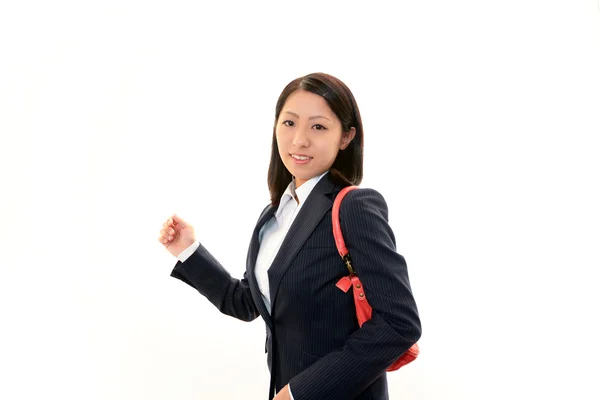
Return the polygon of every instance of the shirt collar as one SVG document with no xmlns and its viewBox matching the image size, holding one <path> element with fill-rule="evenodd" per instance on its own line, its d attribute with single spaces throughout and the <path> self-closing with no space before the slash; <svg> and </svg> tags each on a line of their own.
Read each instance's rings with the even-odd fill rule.
<svg viewBox="0 0 600 400">
<path fill-rule="evenodd" d="M 281 213 L 286 204 L 290 201 L 295 201 L 295 197 L 296 195 L 300 203 L 297 205 L 301 206 L 305 202 L 309 195 L 321 178 L 329 172 L 329 169 L 323 173 L 310 179 L 303 184 L 298 188 L 296 188 L 295 183 L 295 176 L 289 184 L 282 196 L 277 210 L 275 214 L 275 218 L 279 219 Z"/>
</svg>

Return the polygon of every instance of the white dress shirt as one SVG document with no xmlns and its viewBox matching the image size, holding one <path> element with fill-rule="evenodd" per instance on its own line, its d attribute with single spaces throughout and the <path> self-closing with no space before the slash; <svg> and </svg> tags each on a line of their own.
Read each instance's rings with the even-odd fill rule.
<svg viewBox="0 0 600 400">
<path fill-rule="evenodd" d="M 272 218 L 264 224 L 259 233 L 259 243 L 260 245 L 254 271 L 262 297 L 268 312 L 271 313 L 271 306 L 269 285 L 269 281 L 267 272 L 279 250 L 284 239 L 299 211 L 313 189 L 320 180 L 328 171 L 324 171 L 321 175 L 314 177 L 307 181 L 298 188 L 295 185 L 295 179 L 292 179 L 282 196 L 277 210 Z M 199 242 L 195 242 L 176 257 L 183 263 L 199 246 Z M 293 400 L 291 389 L 288 384 L 290 396 Z"/>
</svg>

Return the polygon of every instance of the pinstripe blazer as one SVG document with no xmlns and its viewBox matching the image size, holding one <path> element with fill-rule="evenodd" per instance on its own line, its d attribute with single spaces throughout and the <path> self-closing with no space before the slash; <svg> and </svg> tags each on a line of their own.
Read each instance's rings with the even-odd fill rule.
<svg viewBox="0 0 600 400">
<path fill-rule="evenodd" d="M 185 262 L 178 261 L 171 274 L 199 291 L 223 313 L 250 322 L 261 315 L 266 325 L 266 343 L 267 361 L 271 376 L 269 400 L 289 382 L 295 400 L 345 400 L 349 399 L 374 400 L 388 399 L 386 368 L 420 338 L 421 326 L 417 308 L 411 289 L 405 260 L 396 250 L 394 235 L 388 223 L 388 212 L 385 200 L 375 189 L 363 189 L 352 191 L 345 197 L 340 210 L 341 228 L 357 274 L 365 286 L 365 293 L 373 310 L 372 318 L 359 329 L 355 314 L 352 292 L 344 293 L 335 286 L 338 280 L 347 274 L 347 270 L 336 249 L 332 231 L 331 212 L 334 198 L 342 188 L 332 182 L 327 174 L 314 187 L 293 223 L 268 271 L 272 310 L 270 316 L 263 302 L 254 273 L 254 268 L 259 248 L 258 234 L 260 229 L 274 214 L 276 208 L 269 205 L 262 211 L 251 238 L 243 280 L 233 278 L 202 244 Z"/>
</svg>

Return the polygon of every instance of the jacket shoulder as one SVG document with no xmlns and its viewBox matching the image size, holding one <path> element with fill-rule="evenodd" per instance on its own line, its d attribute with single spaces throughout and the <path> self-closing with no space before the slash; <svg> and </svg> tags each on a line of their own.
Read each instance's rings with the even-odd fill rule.
<svg viewBox="0 0 600 400">
<path fill-rule="evenodd" d="M 358 188 L 347 193 L 342 202 L 340 209 L 340 213 L 344 214 L 351 213 L 371 213 L 375 212 L 379 214 L 383 214 L 387 219 L 388 208 L 387 203 L 384 197 L 378 190 L 371 188 Z"/>
</svg>

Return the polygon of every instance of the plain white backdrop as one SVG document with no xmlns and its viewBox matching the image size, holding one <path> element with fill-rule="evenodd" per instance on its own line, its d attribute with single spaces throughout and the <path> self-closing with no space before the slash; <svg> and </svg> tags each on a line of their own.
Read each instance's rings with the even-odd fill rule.
<svg viewBox="0 0 600 400">
<path fill-rule="evenodd" d="M 199 239 L 236 278 L 243 275 L 248 243 L 258 215 L 269 200 L 266 181 L 275 105 L 282 88 L 294 78 L 317 71 L 336 75 L 352 89 L 362 114 L 365 133 L 364 187 L 376 188 L 386 198 L 399 252 L 405 256 L 422 321 L 421 358 L 409 366 L 388 375 L 391 399 L 524 399 L 541 398 L 598 399 L 598 278 L 600 239 L 600 7 L 596 0 L 443 0 L 379 2 L 350 1 L 238 2 L 162 1 L 7 1 L 0 3 L 0 399 L 152 400 L 157 399 L 266 399 L 269 384 L 262 319 L 247 324 L 224 315 L 190 287 L 169 276 L 176 260 L 156 241 L 163 221 L 175 211 L 194 225 Z"/>
</svg>

